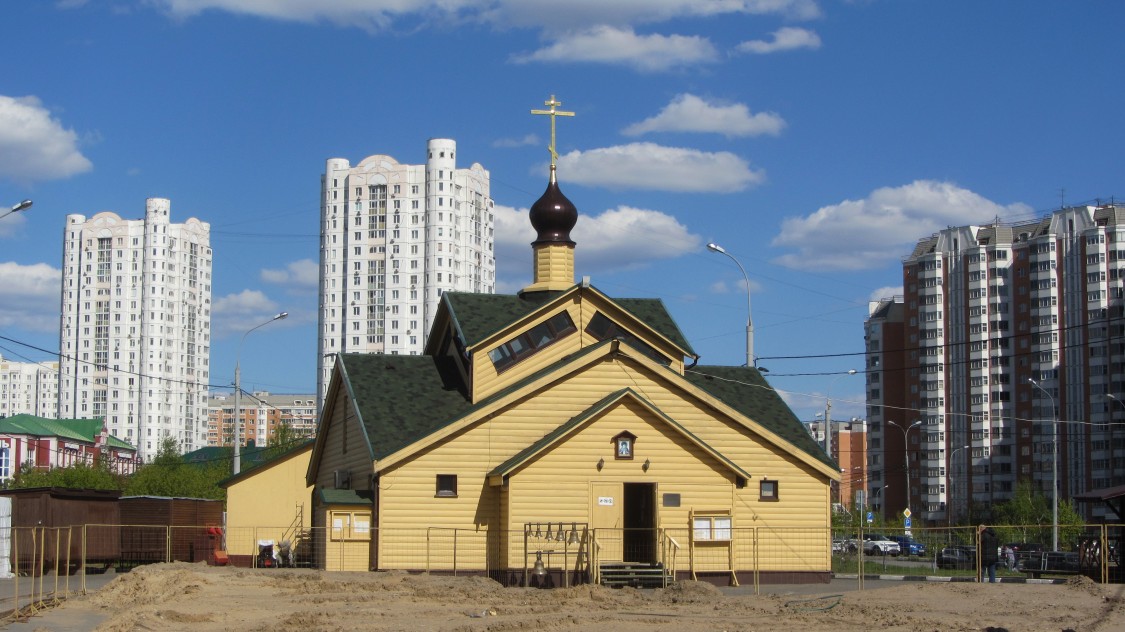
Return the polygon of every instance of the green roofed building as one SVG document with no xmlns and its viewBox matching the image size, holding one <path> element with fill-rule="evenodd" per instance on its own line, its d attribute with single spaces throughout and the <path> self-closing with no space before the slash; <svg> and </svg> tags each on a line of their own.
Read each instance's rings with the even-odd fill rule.
<svg viewBox="0 0 1125 632">
<path fill-rule="evenodd" d="M 66 467 L 81 463 L 92 464 L 103 457 L 113 470 L 123 474 L 130 474 L 135 471 L 137 463 L 136 447 L 109 434 L 102 419 L 50 419 L 27 414 L 21 414 L 0 419 L 0 483 L 10 480 L 24 463 L 43 469 Z"/>
</svg>

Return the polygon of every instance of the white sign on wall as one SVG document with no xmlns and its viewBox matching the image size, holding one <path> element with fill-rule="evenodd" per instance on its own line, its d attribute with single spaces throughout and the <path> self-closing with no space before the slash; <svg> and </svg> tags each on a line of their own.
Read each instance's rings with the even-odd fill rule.
<svg viewBox="0 0 1125 632">
<path fill-rule="evenodd" d="M 614 497 L 605 497 L 603 496 L 598 498 L 598 506 L 614 506 Z"/>
</svg>

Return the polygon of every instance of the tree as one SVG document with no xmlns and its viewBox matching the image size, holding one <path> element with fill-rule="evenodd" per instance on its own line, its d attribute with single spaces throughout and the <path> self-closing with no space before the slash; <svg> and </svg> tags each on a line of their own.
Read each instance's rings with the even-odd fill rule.
<svg viewBox="0 0 1125 632">
<path fill-rule="evenodd" d="M 210 499 L 225 499 L 225 490 L 217 484 L 229 475 L 230 460 L 222 458 L 206 463 L 186 463 L 180 454 L 175 440 L 169 437 L 162 441 L 156 457 L 149 463 L 140 467 L 137 472 L 130 477 L 125 487 L 125 495 L 134 495 L 199 498 Z"/>
<path fill-rule="evenodd" d="M 40 469 L 28 463 L 23 464 L 10 487 L 18 489 L 45 487 L 58 487 L 76 489 L 119 490 L 125 488 L 125 477 L 111 470 L 103 458 L 92 464 L 79 463 L 65 468 Z"/>
<path fill-rule="evenodd" d="M 1015 493 L 1009 501 L 996 505 L 993 509 L 994 522 L 998 525 L 1005 525 L 999 529 L 1002 539 L 1007 541 L 1047 543 L 1051 541 L 1053 522 L 1051 500 L 1042 492 L 1034 488 L 1030 480 L 1020 480 L 1017 485 Z M 1075 510 L 1070 501 L 1060 500 L 1058 507 L 1058 516 L 1060 528 L 1060 548 L 1069 548 L 1067 544 L 1076 545 L 1077 539 L 1082 532 L 1083 519 Z"/>
</svg>

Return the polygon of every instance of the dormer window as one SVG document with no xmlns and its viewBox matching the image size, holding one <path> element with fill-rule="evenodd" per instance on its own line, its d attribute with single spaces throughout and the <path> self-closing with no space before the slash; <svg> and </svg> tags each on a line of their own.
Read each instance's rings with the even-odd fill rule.
<svg viewBox="0 0 1125 632">
<path fill-rule="evenodd" d="M 621 339 L 642 352 L 655 361 L 665 365 L 670 364 L 670 360 L 655 349 L 599 312 L 594 315 L 585 331 L 599 341 L 609 339 Z"/>
<path fill-rule="evenodd" d="M 488 354 L 497 370 L 502 371 L 527 357 L 552 344 L 556 341 L 576 331 L 576 327 L 568 312 L 563 311 L 494 349 Z"/>
</svg>

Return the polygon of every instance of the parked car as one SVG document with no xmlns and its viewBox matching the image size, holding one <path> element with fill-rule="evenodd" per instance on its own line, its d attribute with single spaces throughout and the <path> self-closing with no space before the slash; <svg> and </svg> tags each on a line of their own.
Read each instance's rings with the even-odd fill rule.
<svg viewBox="0 0 1125 632">
<path fill-rule="evenodd" d="M 913 539 L 909 536 L 901 535 L 893 535 L 888 538 L 898 543 L 902 554 L 904 555 L 921 557 L 926 554 L 926 548 L 924 544 Z"/>
<path fill-rule="evenodd" d="M 833 539 L 832 548 L 833 553 L 841 554 L 848 553 L 856 553 L 858 550 L 858 545 L 855 539 L 836 538 Z"/>
<path fill-rule="evenodd" d="M 863 552 L 867 555 L 885 555 L 898 556 L 901 551 L 898 543 L 880 534 L 869 534 L 864 534 Z"/>
<path fill-rule="evenodd" d="M 941 569 L 970 569 L 976 567 L 977 559 L 975 546 L 967 545 L 956 545 L 952 546 L 943 547 L 938 554 L 936 561 L 937 567 Z"/>
<path fill-rule="evenodd" d="M 1019 571 L 1030 574 L 1033 578 L 1037 578 L 1042 574 L 1077 574 L 1081 572 L 1079 553 L 1058 551 L 1049 552 L 1043 551 L 1027 552 L 1025 557 L 1019 561 Z"/>
</svg>

